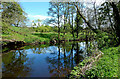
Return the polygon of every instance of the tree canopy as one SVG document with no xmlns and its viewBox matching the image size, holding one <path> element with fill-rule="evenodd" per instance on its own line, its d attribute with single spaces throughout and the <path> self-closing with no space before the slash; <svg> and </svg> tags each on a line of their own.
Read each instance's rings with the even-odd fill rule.
<svg viewBox="0 0 120 79">
<path fill-rule="evenodd" d="M 25 23 L 27 20 L 26 14 L 21 7 L 19 3 L 14 1 L 15 2 L 2 2 L 2 22 L 4 22 L 11 25 L 18 27 L 19 26 L 25 26 Z"/>
</svg>

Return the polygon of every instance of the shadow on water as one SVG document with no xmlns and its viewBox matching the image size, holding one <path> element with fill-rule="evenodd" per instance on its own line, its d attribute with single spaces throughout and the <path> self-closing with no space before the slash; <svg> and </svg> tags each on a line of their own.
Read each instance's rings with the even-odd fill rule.
<svg viewBox="0 0 120 79">
<path fill-rule="evenodd" d="M 66 77 L 74 67 L 75 66 L 86 58 L 86 57 L 91 55 L 91 42 L 63 42 L 65 43 L 54 45 L 48 45 L 30 46 L 26 46 L 21 50 L 15 50 L 12 52 L 7 53 L 2 55 L 2 73 L 3 77 Z"/>
<path fill-rule="evenodd" d="M 5 77 L 11 77 L 9 76 L 13 77 L 17 77 L 18 76 L 19 77 L 20 76 L 24 77 L 29 74 L 26 73 L 30 71 L 30 68 L 28 66 L 29 62 L 27 62 L 28 58 L 27 57 L 26 58 L 27 54 L 24 50 L 17 50 L 13 52 L 11 52 L 2 56 L 2 67 L 3 65 L 2 70 L 2 76 Z M 26 62 L 28 63 L 25 63 Z"/>
</svg>

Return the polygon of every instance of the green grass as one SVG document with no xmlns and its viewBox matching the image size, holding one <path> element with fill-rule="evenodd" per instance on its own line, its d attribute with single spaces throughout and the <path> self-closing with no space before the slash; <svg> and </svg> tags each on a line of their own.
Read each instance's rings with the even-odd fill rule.
<svg viewBox="0 0 120 79">
<path fill-rule="evenodd" d="M 10 26 L 5 23 L 3 24 L 2 33 L 3 31 L 2 35 L 2 39 L 13 40 L 19 41 L 23 41 L 27 43 L 41 42 L 45 41 L 46 42 L 50 41 L 51 37 L 53 36 L 57 36 L 57 34 L 53 33 L 33 33 L 34 31 L 27 27 L 18 27 Z"/>
<path fill-rule="evenodd" d="M 97 62 L 96 62 L 94 67 L 92 68 L 94 69 L 89 70 L 86 74 L 90 75 L 88 76 L 91 77 L 95 77 L 93 76 L 102 77 L 118 77 L 118 71 L 119 73 L 118 68 L 118 63 L 119 65 L 118 60 L 119 57 L 118 56 L 120 53 L 120 46 L 118 47 L 112 47 L 107 49 L 103 49 L 102 51 L 104 54 L 102 58 Z"/>
<path fill-rule="evenodd" d="M 36 32 L 32 29 L 28 27 L 17 27 L 11 26 L 5 23 L 3 23 L 2 26 L 3 26 L 2 29 L 2 39 L 13 40 L 19 41 L 23 41 L 27 43 L 41 42 L 46 41 L 44 42 L 48 42 L 53 39 L 59 40 L 58 39 L 58 33 L 54 32 Z M 69 33 L 69 32 L 65 34 L 65 37 L 63 33 L 60 33 L 60 39 L 64 39 L 65 38 L 67 40 L 72 39 L 70 40 L 74 39 L 71 33 Z M 81 34 L 83 33 L 79 33 L 79 39 L 80 37 L 84 37 L 86 36 Z M 5 43 L 4 41 L 3 44 Z"/>
<path fill-rule="evenodd" d="M 6 24 L 3 24 L 4 28 L 3 26 L 2 30 L 3 28 L 2 33 L 3 31 L 2 35 L 2 39 L 13 40 L 19 41 L 23 41 L 27 43 L 41 42 L 46 41 L 44 42 L 49 42 L 52 38 L 56 38 L 57 40 L 58 34 L 58 33 L 51 32 L 49 33 L 43 33 L 37 32 L 39 33 L 35 32 L 34 34 L 34 31 L 27 27 L 18 27 L 10 26 Z M 61 36 L 63 35 L 62 33 Z M 4 41 L 3 44 L 5 43 Z"/>
<path fill-rule="evenodd" d="M 35 32 L 29 28 L 27 27 L 19 27 L 9 26 L 6 24 L 4 24 L 3 30 L 2 39 L 14 40 L 19 41 L 23 41 L 27 43 L 41 42 L 46 41 L 44 42 L 49 42 L 50 40 L 54 38 L 57 39 L 58 39 L 58 33 L 53 32 L 43 33 L 39 32 Z M 69 34 L 65 35 L 65 38 L 71 38 L 71 36 L 72 35 Z M 61 40 L 63 37 L 63 33 L 61 33 L 60 36 Z"/>
<path fill-rule="evenodd" d="M 118 68 L 119 70 L 120 68 L 120 63 L 118 62 L 118 58 L 120 61 L 120 56 L 119 58 L 120 54 L 120 46 L 116 47 L 113 47 L 106 49 L 101 50 L 104 54 L 99 60 L 94 63 L 92 69 L 86 71 L 85 75 L 83 76 L 88 78 L 103 77 L 120 77 L 118 74 L 119 72 Z M 81 64 L 78 65 L 78 66 L 73 69 L 75 70 L 72 70 L 71 75 L 72 79 L 74 77 L 81 77 L 80 72 L 80 66 Z"/>
</svg>

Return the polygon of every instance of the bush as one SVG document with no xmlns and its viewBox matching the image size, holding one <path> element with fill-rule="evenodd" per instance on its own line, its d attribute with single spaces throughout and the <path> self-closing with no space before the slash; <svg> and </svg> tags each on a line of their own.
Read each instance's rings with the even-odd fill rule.
<svg viewBox="0 0 120 79">
<path fill-rule="evenodd" d="M 102 50 L 102 52 L 105 54 L 103 56 L 98 62 L 94 63 L 93 67 L 91 67 L 93 68 L 87 71 L 86 72 L 86 77 L 93 78 L 97 77 L 95 76 L 100 77 L 118 77 L 118 71 L 119 73 L 118 68 L 118 57 L 120 46 L 118 47 L 110 47 L 112 48 Z"/>
<path fill-rule="evenodd" d="M 114 46 L 118 43 L 113 39 L 115 38 L 111 35 L 108 35 L 108 33 L 104 32 L 98 35 L 97 36 L 97 40 L 98 48 L 101 49 L 107 48 L 110 47 Z"/>
</svg>

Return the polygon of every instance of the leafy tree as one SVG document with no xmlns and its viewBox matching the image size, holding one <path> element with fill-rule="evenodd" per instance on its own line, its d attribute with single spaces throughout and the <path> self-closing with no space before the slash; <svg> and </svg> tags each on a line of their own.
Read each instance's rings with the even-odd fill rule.
<svg viewBox="0 0 120 79">
<path fill-rule="evenodd" d="M 21 7 L 19 3 L 14 1 L 15 2 L 2 2 L 2 22 L 4 22 L 11 25 L 16 26 L 16 27 L 25 25 L 25 23 L 27 20 L 26 15 L 25 17 L 26 14 Z"/>
<path fill-rule="evenodd" d="M 120 19 L 120 12 L 118 7 L 117 6 L 119 3 L 120 5 L 120 1 L 117 3 L 113 2 L 109 2 L 109 3 L 113 9 L 113 15 L 115 16 L 113 16 L 115 24 L 114 23 L 115 33 L 118 38 L 118 46 L 120 43 L 120 32 L 119 34 L 120 30 L 120 21 L 119 23 Z"/>
<path fill-rule="evenodd" d="M 66 8 L 67 3 L 63 2 L 64 3 L 60 3 L 62 4 L 62 9 L 63 7 L 62 11 L 64 18 L 64 22 L 62 31 L 64 31 L 64 37 L 65 35 L 66 29 L 67 17 L 67 6 Z"/>
<path fill-rule="evenodd" d="M 82 29 L 81 25 L 82 25 L 83 22 L 82 19 L 78 13 L 78 10 L 76 16 L 75 20 L 76 26 L 75 30 L 77 34 L 77 39 L 78 37 L 78 36 L 80 29 Z"/>
<path fill-rule="evenodd" d="M 37 27 L 39 27 L 41 22 L 43 21 L 39 19 L 38 19 L 34 21 L 38 23 Z"/>
<path fill-rule="evenodd" d="M 32 22 L 32 26 L 36 26 L 36 24 L 34 20 Z"/>
<path fill-rule="evenodd" d="M 60 2 L 50 2 L 50 6 L 49 10 L 48 15 L 50 15 L 55 18 L 53 18 L 48 22 L 55 24 L 53 23 L 57 24 L 58 30 L 58 39 L 60 39 L 60 19 L 61 15 L 60 10 L 61 12 L 61 7 Z"/>
<path fill-rule="evenodd" d="M 76 12 L 76 10 L 74 6 L 72 4 L 70 7 L 71 18 L 71 22 L 70 26 L 71 24 L 70 28 L 72 29 L 71 32 L 73 36 L 74 39 L 74 15 Z"/>
<path fill-rule="evenodd" d="M 112 2 L 106 1 L 105 4 L 106 2 L 113 8 L 109 9 L 106 5 L 107 9 L 105 7 L 106 11 L 105 11 L 107 14 L 111 11 L 108 11 L 112 9 L 113 15 L 114 16 L 109 16 L 113 18 L 113 21 L 110 22 L 114 22 L 112 26 L 110 27 L 112 27 L 116 30 L 113 31 L 116 37 L 118 44 L 119 46 L 120 42 L 120 32 L 119 34 L 120 28 L 120 21 L 119 23 L 120 17 L 120 13 L 119 15 L 120 12 L 118 6 L 119 2 Z M 97 34 L 103 33 L 99 30 L 101 29 L 95 29 L 91 24 L 81 12 L 77 4 L 74 3 L 73 5 L 75 6 L 78 12 L 78 13 L 87 25 L 91 30 Z M 102 19 L 103 21 L 107 19 Z M 104 14 L 103 16 L 105 16 Z M 104 10 L 104 9 L 103 8 L 103 10 Z M 100 20 L 99 19 L 99 21 L 100 21 Z M 110 21 L 110 20 L 109 19 L 109 21 Z"/>
</svg>

